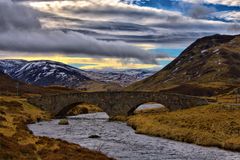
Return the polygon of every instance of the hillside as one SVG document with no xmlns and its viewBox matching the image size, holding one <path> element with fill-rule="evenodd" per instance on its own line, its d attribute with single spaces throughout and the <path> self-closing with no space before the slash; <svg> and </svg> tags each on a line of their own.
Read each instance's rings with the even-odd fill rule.
<svg viewBox="0 0 240 160">
<path fill-rule="evenodd" d="M 160 71 L 154 75 L 146 79 L 129 86 L 126 90 L 164 91 L 181 93 L 185 94 L 196 95 L 204 95 L 208 96 L 212 95 L 226 92 L 240 85 L 240 35 L 236 36 L 220 35 L 214 35 L 199 39 L 192 44 L 180 54 L 177 58 L 164 68 Z"/>
</svg>

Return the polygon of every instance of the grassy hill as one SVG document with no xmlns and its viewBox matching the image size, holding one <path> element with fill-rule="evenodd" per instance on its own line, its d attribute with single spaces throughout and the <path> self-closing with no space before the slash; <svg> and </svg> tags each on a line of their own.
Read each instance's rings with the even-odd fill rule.
<svg viewBox="0 0 240 160">
<path fill-rule="evenodd" d="M 207 96 L 228 92 L 233 89 L 240 86 L 240 36 L 217 35 L 213 35 L 199 39 L 192 44 L 180 54 L 177 58 L 164 68 L 160 71 L 154 75 L 146 79 L 129 86 L 125 89 L 127 90 L 160 91 L 175 92 L 185 94 Z"/>
</svg>

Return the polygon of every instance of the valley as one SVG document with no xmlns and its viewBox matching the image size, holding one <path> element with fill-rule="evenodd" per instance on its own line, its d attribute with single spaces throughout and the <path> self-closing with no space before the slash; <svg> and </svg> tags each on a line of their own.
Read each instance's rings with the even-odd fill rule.
<svg viewBox="0 0 240 160">
<path fill-rule="evenodd" d="M 0 160 L 240 160 L 240 0 L 0 0 Z"/>
<path fill-rule="evenodd" d="M 41 136 L 45 136 L 55 138 L 59 138 L 70 142 L 75 143 L 93 150 L 99 150 L 105 154 L 116 159 L 123 160 L 129 159 L 134 160 L 139 160 L 139 156 L 143 160 L 175 159 L 180 160 L 192 159 L 195 160 L 211 160 L 215 159 L 228 160 L 234 160 L 239 158 L 240 154 L 239 152 L 235 152 L 225 151 L 217 148 L 213 148 L 197 146 L 192 144 L 183 143 L 161 138 L 157 137 L 148 136 L 141 134 L 136 134 L 134 130 L 125 123 L 121 122 L 108 121 L 108 115 L 103 112 L 90 114 L 67 117 L 70 125 L 64 126 L 59 126 L 58 124 L 59 120 L 55 119 L 51 121 L 47 122 L 43 122 L 32 124 L 28 126 L 30 130 L 32 130 L 35 135 Z M 92 135 L 97 135 L 101 138 L 88 138 Z M 143 121 L 137 121 L 142 125 L 144 120 L 149 123 L 148 119 L 143 119 Z"/>
<path fill-rule="evenodd" d="M 240 99 L 239 95 L 240 81 L 239 76 L 240 72 L 238 36 L 213 35 L 199 39 L 191 45 L 173 61 L 157 73 L 153 71 L 141 70 L 108 71 L 82 70 L 59 62 L 51 61 L 0 60 L 0 148 L 0 158 L 16 160 L 21 159 L 52 160 L 79 159 L 83 160 L 100 159 L 126 159 L 137 160 L 141 157 L 147 160 L 176 159 L 207 160 L 218 159 L 239 160 L 240 143 L 239 139 L 240 131 L 239 120 L 240 112 Z M 148 108 L 141 111 L 135 110 L 144 103 L 152 107 L 154 103 L 162 104 L 163 108 Z"/>
</svg>

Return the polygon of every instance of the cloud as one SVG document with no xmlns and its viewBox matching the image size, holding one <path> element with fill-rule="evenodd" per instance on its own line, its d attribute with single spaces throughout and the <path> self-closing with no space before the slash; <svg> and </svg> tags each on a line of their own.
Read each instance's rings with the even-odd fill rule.
<svg viewBox="0 0 240 160">
<path fill-rule="evenodd" d="M 18 5 L 16 5 L 12 2 L 8 0 L 0 0 L 0 31 L 2 32 L 11 29 L 17 29 L 21 30 L 26 29 L 34 29 L 39 28 L 41 27 L 40 23 L 37 18 L 37 12 L 36 12 L 33 10 L 24 6 Z"/>
<path fill-rule="evenodd" d="M 236 21 L 240 22 L 240 11 L 223 11 L 221 12 L 217 12 L 214 14 L 212 15 L 215 17 L 219 19 L 222 19 L 226 21 L 229 21 L 238 22 Z"/>
<path fill-rule="evenodd" d="M 126 62 L 125 60 L 116 58 L 100 58 L 80 57 L 69 57 L 60 55 L 54 56 L 50 56 L 52 55 L 48 56 L 48 60 L 56 61 L 75 66 L 75 67 L 79 67 L 81 69 L 103 69 L 107 68 L 118 69 L 130 69 L 128 68 L 134 69 L 153 68 L 159 67 L 158 68 L 159 70 L 161 66 L 160 65 L 152 64 L 144 64 L 140 63 L 137 61 L 135 61 L 132 59 Z M 44 56 L 35 56 L 37 55 L 31 56 L 23 56 L 17 55 L 19 56 L 5 56 L 2 58 L 7 59 L 23 59 L 31 61 L 34 60 L 46 60 L 46 57 Z M 169 58 L 168 61 L 173 60 Z M 1 56 L 1 52 L 0 54 Z"/>
<path fill-rule="evenodd" d="M 195 4 L 193 5 L 192 5 L 190 9 L 188 11 L 188 15 L 192 17 L 197 19 L 206 18 L 210 16 L 210 14 L 214 13 L 215 11 L 216 13 L 216 9 L 212 7 L 207 7 L 200 4 Z"/>
<path fill-rule="evenodd" d="M 59 29 L 65 31 L 75 31 L 83 34 L 92 36 L 99 40 L 116 41 L 122 41 L 135 44 L 150 44 L 164 45 L 168 47 L 173 44 L 182 47 L 184 47 L 196 39 L 208 35 L 220 33 L 223 34 L 230 34 L 228 29 L 232 24 L 225 22 L 205 19 L 208 13 L 212 13 L 215 9 L 203 6 L 198 6 L 194 4 L 190 4 L 192 7 L 187 15 L 178 11 L 159 9 L 134 5 L 129 5 L 125 3 L 120 3 L 119 0 L 101 0 L 97 1 L 93 0 L 87 0 L 75 1 L 69 0 L 63 2 L 59 1 L 45 2 L 30 2 L 30 5 L 34 8 L 43 12 L 51 13 L 52 15 L 47 16 L 41 18 L 44 27 L 51 29 Z"/>
<path fill-rule="evenodd" d="M 133 46 L 128 45 L 123 42 L 112 42 L 100 41 L 88 36 L 79 33 L 73 32 L 69 32 L 65 33 L 61 31 L 46 31 L 42 30 L 36 31 L 18 31 L 10 30 L 12 31 L 5 32 L 0 34 L 0 46 L 1 50 L 21 52 L 26 52 L 48 54 L 49 52 L 56 53 L 64 53 L 68 55 L 77 55 L 82 54 L 92 56 L 103 56 L 107 57 L 128 58 L 135 58 L 140 60 L 145 63 L 156 63 L 154 57 L 143 50 Z"/>
<path fill-rule="evenodd" d="M 47 30 L 41 27 L 40 22 L 35 11 L 34 10 L 20 4 L 11 2 L 6 0 L 2 0 L 0 3 L 1 8 L 0 9 L 1 16 L 0 17 L 1 22 L 0 25 L 0 46 L 1 50 L 6 51 L 26 52 L 47 54 L 52 53 L 60 53 L 68 55 L 80 55 L 82 54 L 92 56 L 116 57 L 119 58 L 135 58 L 145 63 L 156 63 L 155 57 L 154 57 L 148 52 L 137 47 L 129 45 L 123 42 L 113 42 L 101 41 L 91 37 L 75 32 L 67 32 L 59 31 Z"/>
<path fill-rule="evenodd" d="M 73 56 L 85 55 L 92 57 L 103 56 L 101 57 L 124 58 L 129 59 L 134 58 L 146 63 L 156 63 L 156 57 L 146 51 L 133 46 L 159 46 L 167 48 L 172 46 L 180 48 L 184 48 L 196 39 L 207 35 L 219 33 L 223 34 L 236 33 L 238 28 L 236 22 L 226 22 L 219 20 L 210 20 L 206 19 L 208 13 L 214 12 L 214 8 L 205 7 L 205 5 L 196 6 L 196 0 L 189 5 L 193 7 L 187 13 L 178 11 L 145 7 L 123 3 L 118 0 L 87 0 L 75 1 L 71 0 L 57 1 L 44 1 L 32 0 L 23 2 L 15 3 L 8 3 L 9 10 L 5 11 L 7 7 L 2 7 L 0 11 L 2 17 L 0 25 L 0 48 L 5 51 L 15 51 L 16 55 L 20 51 L 24 53 L 29 52 L 36 55 L 41 53 L 47 55 L 50 53 L 60 53 L 63 55 L 75 55 Z M 225 17 L 230 17 L 230 14 Z"/>
<path fill-rule="evenodd" d="M 229 27 L 229 30 L 235 32 L 235 33 L 239 33 L 240 31 L 240 24 L 236 23 L 232 25 Z"/>
<path fill-rule="evenodd" d="M 213 16 L 217 19 L 223 19 L 221 20 L 232 22 L 230 26 L 229 24 L 228 30 L 237 34 L 239 34 L 240 30 L 240 11 L 224 11 L 220 12 L 216 12 L 216 13 L 211 16 Z"/>
<path fill-rule="evenodd" d="M 240 1 L 238 0 L 184 0 L 182 1 L 193 3 L 202 3 L 217 4 L 231 6 L 240 6 Z"/>
</svg>

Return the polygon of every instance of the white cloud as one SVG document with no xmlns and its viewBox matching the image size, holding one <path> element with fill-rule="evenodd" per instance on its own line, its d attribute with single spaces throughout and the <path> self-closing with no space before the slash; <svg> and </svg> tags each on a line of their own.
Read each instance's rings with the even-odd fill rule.
<svg viewBox="0 0 240 160">
<path fill-rule="evenodd" d="M 221 11 L 223 12 L 218 12 L 212 15 L 218 18 L 223 19 L 229 21 L 239 21 L 240 23 L 240 11 Z"/>
<path fill-rule="evenodd" d="M 217 4 L 231 6 L 240 6 L 240 1 L 238 0 L 184 0 L 182 1 L 193 3 L 202 3 Z"/>
</svg>

